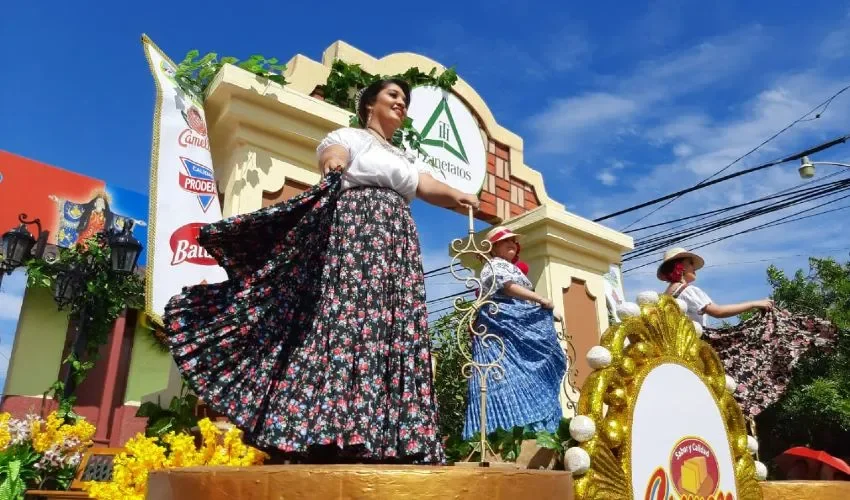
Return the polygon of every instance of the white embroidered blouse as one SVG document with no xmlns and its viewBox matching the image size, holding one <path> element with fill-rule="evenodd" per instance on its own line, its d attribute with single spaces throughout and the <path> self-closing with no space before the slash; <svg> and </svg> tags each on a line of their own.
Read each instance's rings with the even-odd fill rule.
<svg viewBox="0 0 850 500">
<path fill-rule="evenodd" d="M 491 294 L 499 293 L 504 287 L 510 283 L 514 283 L 530 290 L 533 290 L 533 285 L 524 273 L 514 264 L 506 260 L 499 257 L 491 257 L 491 265 L 485 264 L 481 272 L 480 277 L 483 292 Z"/>
<path fill-rule="evenodd" d="M 342 177 L 342 190 L 366 186 L 390 188 L 402 195 L 408 202 L 412 202 L 416 195 L 420 173 L 431 174 L 432 167 L 420 159 L 415 154 L 403 151 L 383 143 L 373 135 L 364 129 L 350 128 L 343 128 L 331 132 L 322 140 L 317 149 L 317 157 L 330 145 L 339 145 L 345 147 L 349 154 L 349 163 Z"/>
<path fill-rule="evenodd" d="M 673 297 L 682 299 L 687 305 L 687 314 L 690 319 L 699 323 L 703 326 L 707 326 L 707 316 L 704 311 L 707 306 L 712 303 L 712 299 L 702 290 L 698 287 L 693 285 L 680 285 L 672 294 Z"/>
</svg>

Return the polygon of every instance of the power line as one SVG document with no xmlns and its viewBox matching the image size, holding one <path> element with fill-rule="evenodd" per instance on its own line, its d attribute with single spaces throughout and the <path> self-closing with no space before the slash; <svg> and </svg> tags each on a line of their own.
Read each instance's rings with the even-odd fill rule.
<svg viewBox="0 0 850 500">
<path fill-rule="evenodd" d="M 434 273 L 447 269 L 448 269 L 452 266 L 451 265 L 448 265 L 444 266 L 426 271 L 424 273 L 425 276 L 428 277 Z"/>
<path fill-rule="evenodd" d="M 778 196 L 793 190 L 798 190 L 804 186 L 819 182 L 821 183 L 828 179 L 844 173 L 843 170 L 832 173 L 822 178 L 808 181 L 802 184 L 793 186 L 779 191 L 770 195 L 751 201 L 705 212 L 682 217 L 632 229 L 628 231 L 623 231 L 627 234 L 631 234 L 644 230 L 663 226 L 699 217 L 712 215 L 732 210 L 760 202 L 774 199 Z M 688 225 L 682 224 L 669 229 L 675 229 Z M 644 236 L 645 237 L 651 236 L 658 233 Z"/>
<path fill-rule="evenodd" d="M 849 84 L 815 107 L 761 143 L 711 175 L 699 182 L 696 186 L 700 186 L 716 176 L 727 170 L 768 143 L 800 122 L 809 121 L 820 118 L 822 114 L 826 111 L 833 100 L 850 88 Z M 671 199 L 663 205 L 653 210 L 626 226 L 623 230 L 630 228 L 635 224 L 643 220 L 677 200 L 686 193 L 683 193 Z M 806 118 L 821 108 L 823 108 L 813 119 Z"/>
<path fill-rule="evenodd" d="M 845 196 L 828 201 L 807 209 L 787 215 L 757 226 L 728 235 L 716 238 L 705 242 L 701 242 L 691 248 L 694 250 L 708 246 L 733 237 L 742 235 L 768 228 L 802 220 L 817 216 L 850 208 L 850 205 L 845 206 L 808 215 L 803 217 L 791 218 L 799 215 L 846 198 L 850 197 L 850 194 Z M 656 264 L 662 259 L 655 259 L 650 261 L 622 271 L 625 273 Z"/>
<path fill-rule="evenodd" d="M 707 234 L 732 225 L 738 224 L 756 217 L 788 208 L 795 205 L 805 203 L 850 189 L 850 179 L 834 182 L 829 185 L 810 188 L 803 193 L 791 193 L 796 195 L 782 202 L 759 207 L 715 221 L 696 225 L 692 225 L 685 229 L 680 231 L 669 230 L 660 232 L 660 236 L 647 237 L 636 242 L 635 249 L 625 254 L 624 261 L 632 260 L 657 250 L 688 239 L 692 237 Z"/>
<path fill-rule="evenodd" d="M 465 290 L 460 292 L 459 292 L 441 297 L 440 298 L 426 301 L 426 305 L 436 303 L 448 299 L 462 296 L 468 294 L 475 292 L 472 290 Z"/>
<path fill-rule="evenodd" d="M 744 265 L 776 261 L 802 257 L 811 257 L 813 253 L 809 252 L 804 254 L 797 254 L 773 257 L 748 261 L 738 261 L 718 263 L 718 264 L 705 265 L 702 269 L 740 265 Z M 828 252 L 839 251 L 847 249 L 849 247 L 834 247 L 836 248 L 816 249 L 813 252 Z M 645 275 L 654 274 L 654 271 L 645 271 L 632 274 L 636 275 Z"/>
<path fill-rule="evenodd" d="M 709 181 L 705 181 L 690 187 L 655 199 L 594 219 L 593 222 L 599 222 L 665 201 L 680 197 L 685 194 L 705 188 L 725 181 L 787 162 L 797 160 L 805 156 L 811 155 L 830 148 L 845 142 L 850 136 L 850 134 L 848 134 L 784 158 L 771 161 L 761 165 L 740 171 Z"/>
</svg>

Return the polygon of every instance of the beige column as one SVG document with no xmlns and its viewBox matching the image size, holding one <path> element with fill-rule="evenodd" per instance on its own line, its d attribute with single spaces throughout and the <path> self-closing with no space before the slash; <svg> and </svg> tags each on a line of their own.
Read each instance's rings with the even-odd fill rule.
<svg viewBox="0 0 850 500">
<path fill-rule="evenodd" d="M 264 197 L 268 199 L 290 186 L 311 186 L 321 179 L 316 163 L 315 149 L 321 139 L 329 132 L 347 124 L 349 113 L 337 107 L 289 88 L 267 82 L 250 73 L 232 66 L 224 66 L 209 89 L 205 103 L 209 123 L 211 148 L 217 184 L 223 196 L 223 213 L 225 217 L 257 210 L 264 206 Z"/>
</svg>

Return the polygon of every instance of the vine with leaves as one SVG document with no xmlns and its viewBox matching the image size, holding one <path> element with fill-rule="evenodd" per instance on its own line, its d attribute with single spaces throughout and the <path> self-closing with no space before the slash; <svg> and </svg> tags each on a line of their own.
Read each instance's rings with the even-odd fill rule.
<svg viewBox="0 0 850 500">
<path fill-rule="evenodd" d="M 277 58 L 267 58 L 260 54 L 251 55 L 247 60 L 240 60 L 236 57 L 228 56 L 219 58 L 217 53 L 211 52 L 201 57 L 197 48 L 188 52 L 184 58 L 177 66 L 174 78 L 183 89 L 198 95 L 202 95 L 220 70 L 225 64 L 231 64 L 269 80 L 285 86 L 287 83 L 282 73 L 286 70 L 286 64 L 280 64 Z"/>
<path fill-rule="evenodd" d="M 110 332 L 116 319 L 128 308 L 141 308 L 143 301 L 144 286 L 142 278 L 136 274 L 120 275 L 111 270 L 111 252 L 106 234 L 101 233 L 84 242 L 67 249 L 60 249 L 57 260 L 34 259 L 27 263 L 27 286 L 55 289 L 62 275 L 72 270 L 84 270 L 84 280 L 68 305 L 70 319 L 77 324 L 78 335 L 85 334 L 85 347 L 80 358 L 72 351 L 62 362 L 68 366 L 74 386 L 78 388 L 95 364 L 101 347 L 108 342 Z M 71 422 L 77 417 L 72 408 L 77 398 L 72 394 L 67 397 L 65 383 L 60 379 L 48 388 L 44 395 L 50 395 L 58 402 L 60 415 Z"/>
<path fill-rule="evenodd" d="M 433 68 L 427 73 L 422 72 L 419 68 L 413 67 L 401 74 L 391 75 L 371 75 L 363 70 L 358 64 L 350 64 L 338 59 L 332 65 L 330 73 L 325 83 L 321 88 L 323 100 L 355 114 L 351 119 L 350 126 L 358 126 L 358 119 L 354 108 L 356 94 L 361 89 L 380 79 L 399 79 L 409 84 L 411 88 L 418 86 L 431 86 L 450 91 L 459 78 L 454 68 L 448 69 L 437 75 L 437 69 Z M 393 145 L 405 149 L 405 142 L 418 153 L 424 157 L 428 156 L 421 147 L 421 137 L 414 127 L 410 118 L 406 118 L 401 127 L 397 129 L 392 139 Z"/>
</svg>

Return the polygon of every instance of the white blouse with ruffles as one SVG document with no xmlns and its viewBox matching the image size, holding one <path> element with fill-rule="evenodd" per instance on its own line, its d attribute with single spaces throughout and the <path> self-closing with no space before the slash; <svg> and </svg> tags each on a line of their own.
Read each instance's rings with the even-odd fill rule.
<svg viewBox="0 0 850 500">
<path fill-rule="evenodd" d="M 703 312 L 707 306 L 712 303 L 712 299 L 702 290 L 698 287 L 693 285 L 680 285 L 671 295 L 674 297 L 682 299 L 687 305 L 687 314 L 690 319 L 699 323 L 703 326 L 707 326 L 707 315 Z"/>
<path fill-rule="evenodd" d="M 318 157 L 328 146 L 337 145 L 345 147 L 349 154 L 349 163 L 342 177 L 342 190 L 365 186 L 391 188 L 411 203 L 416 196 L 420 173 L 431 174 L 432 167 L 413 154 L 385 144 L 365 129 L 343 128 L 331 132 L 322 140 L 317 149 Z"/>
<path fill-rule="evenodd" d="M 514 264 L 506 260 L 499 257 L 492 257 L 490 265 L 484 265 L 480 274 L 481 286 L 485 293 L 494 294 L 499 293 L 507 284 L 514 283 L 529 290 L 533 290 L 533 285 L 524 273 Z"/>
</svg>

